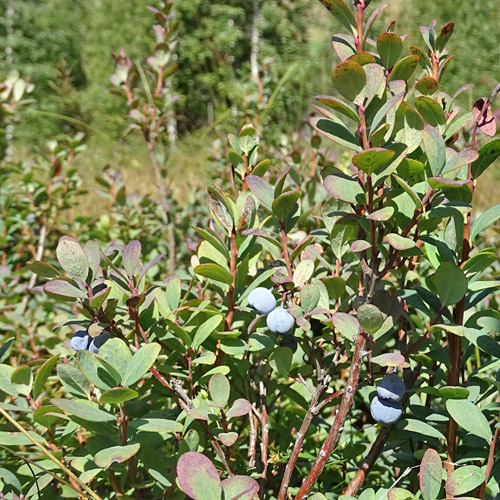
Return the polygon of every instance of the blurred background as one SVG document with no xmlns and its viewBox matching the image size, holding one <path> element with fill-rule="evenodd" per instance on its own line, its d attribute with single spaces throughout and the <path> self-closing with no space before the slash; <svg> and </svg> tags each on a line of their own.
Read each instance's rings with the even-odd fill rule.
<svg viewBox="0 0 500 500">
<path fill-rule="evenodd" d="M 331 94 L 330 71 L 338 63 L 330 43 L 331 34 L 345 31 L 317 0 L 173 0 L 179 29 L 174 57 L 179 67 L 171 79 L 171 93 L 175 100 L 170 125 L 173 132 L 169 164 L 169 184 L 202 184 L 214 142 L 224 143 L 228 133 L 235 133 L 254 116 L 265 113 L 263 141 L 277 145 L 306 127 L 314 94 Z M 129 185 L 142 192 L 150 190 L 154 180 L 144 142 L 135 134 L 127 133 L 126 107 L 122 99 L 109 92 L 113 70 L 112 51 L 118 52 L 123 46 L 133 64 L 150 53 L 155 44 L 151 24 L 150 0 L 113 1 L 109 0 L 2 0 L 0 23 L 0 72 L 3 76 L 15 71 L 35 85 L 27 98 L 37 101 L 22 112 L 9 150 L 14 158 L 27 159 L 47 140 L 81 132 L 85 133 L 86 148 L 75 163 L 91 192 L 87 201 L 90 211 L 100 210 L 92 195 L 95 174 L 106 165 L 124 171 Z M 455 22 L 455 30 L 448 47 L 456 56 L 442 79 L 442 89 L 451 95 L 464 84 L 473 83 L 474 87 L 461 95 L 460 105 L 470 110 L 476 98 L 489 95 L 500 79 L 500 5 L 498 1 L 460 2 L 449 0 L 393 0 L 376 23 L 375 30 L 384 29 L 395 19 L 398 34 L 412 33 L 405 43 L 406 53 L 411 44 L 422 45 L 418 27 L 436 19 L 438 28 L 448 21 Z M 497 163 L 481 177 L 476 202 L 483 210 L 500 201 L 500 169 Z M 383 4 L 373 0 L 369 12 Z M 498 98 L 492 108 L 500 109 Z M 176 195 L 182 199 L 182 188 Z"/>
</svg>

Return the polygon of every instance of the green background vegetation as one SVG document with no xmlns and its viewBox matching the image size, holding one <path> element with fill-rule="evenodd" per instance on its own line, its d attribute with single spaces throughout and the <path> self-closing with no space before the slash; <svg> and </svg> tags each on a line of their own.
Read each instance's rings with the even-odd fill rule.
<svg viewBox="0 0 500 500">
<path fill-rule="evenodd" d="M 41 2 L 30 0 L 3 0 L 0 24 L 0 49 L 3 53 L 8 45 L 12 48 L 11 61 L 5 58 L 0 59 L 0 74 L 15 70 L 22 76 L 28 76 L 36 86 L 31 96 L 38 102 L 27 111 L 29 115 L 16 130 L 15 155 L 24 158 L 46 140 L 64 133 L 85 132 L 90 147 L 80 160 L 82 169 L 94 173 L 108 163 L 123 170 L 139 190 L 149 188 L 152 177 L 144 145 L 130 134 L 124 142 L 123 102 L 108 91 L 112 69 L 111 51 L 124 47 L 133 62 L 149 51 L 153 43 L 149 15 L 145 7 L 155 3 L 148 0 L 113 2 L 102 0 L 52 0 Z M 189 2 L 174 2 L 179 23 L 178 70 L 172 81 L 179 140 L 170 168 L 171 179 L 186 187 L 185 172 L 191 172 L 198 181 L 210 152 L 206 144 L 237 129 L 266 105 L 258 102 L 256 85 L 250 74 L 251 31 L 255 2 L 194 0 Z M 301 0 L 286 2 L 272 0 L 260 3 L 260 20 L 259 61 L 265 97 L 279 88 L 266 123 L 267 136 L 277 143 L 288 133 L 299 130 L 311 111 L 312 95 L 331 93 L 330 70 L 337 62 L 329 41 L 330 35 L 343 30 L 316 0 Z M 415 27 L 436 18 L 438 27 L 449 21 L 455 22 L 455 33 L 448 46 L 456 56 L 443 79 L 443 86 L 452 93 L 467 81 L 476 86 L 462 95 L 461 105 L 469 108 L 476 98 L 489 94 L 500 76 L 500 14 L 497 0 L 463 2 L 423 0 L 410 2 L 395 0 L 378 20 L 375 29 L 383 29 L 393 20 L 397 20 L 396 31 L 410 34 L 406 47 L 419 40 Z M 498 179 L 498 168 L 492 168 L 481 182 L 477 192 L 479 207 L 486 208 L 498 201 L 498 195 L 489 186 Z M 14 8 L 9 35 L 6 12 L 9 5 Z M 62 120 L 58 114 L 81 122 Z M 87 188 L 91 188 L 93 175 L 89 175 Z"/>
</svg>

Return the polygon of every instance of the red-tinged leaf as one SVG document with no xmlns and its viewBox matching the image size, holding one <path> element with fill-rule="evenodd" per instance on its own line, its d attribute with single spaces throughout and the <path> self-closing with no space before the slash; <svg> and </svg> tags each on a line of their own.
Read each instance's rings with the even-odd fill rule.
<svg viewBox="0 0 500 500">
<path fill-rule="evenodd" d="M 392 32 L 381 32 L 377 38 L 377 47 L 382 63 L 386 69 L 391 69 L 398 59 L 401 54 L 403 47 L 403 42 L 400 36 Z"/>
<path fill-rule="evenodd" d="M 251 403 L 247 400 L 243 398 L 238 398 L 233 404 L 226 414 L 227 418 L 238 417 L 243 416 L 251 412 L 251 407 L 252 409 Z"/>
<path fill-rule="evenodd" d="M 405 361 L 404 356 L 398 353 L 385 353 L 372 358 L 372 363 L 374 363 L 384 367 L 398 367 L 405 368 L 409 367 L 409 363 Z"/>
<path fill-rule="evenodd" d="M 181 455 L 176 467 L 178 480 L 182 490 L 190 497 L 194 500 L 221 500 L 222 488 L 219 476 L 217 470 L 211 461 L 201 453 L 195 451 L 191 451 Z"/>
<path fill-rule="evenodd" d="M 435 41 L 435 48 L 437 52 L 441 52 L 445 47 L 446 44 L 450 38 L 453 32 L 454 26 L 454 22 L 449 22 L 442 27 L 440 31 L 437 35 Z"/>
<path fill-rule="evenodd" d="M 352 61 L 346 61 L 335 67 L 332 72 L 332 78 L 333 84 L 339 93 L 348 99 L 349 101 L 354 102 L 358 100 L 366 84 L 366 75 L 361 65 Z"/>
<path fill-rule="evenodd" d="M 266 207 L 271 208 L 272 204 L 274 200 L 274 190 L 272 186 L 266 181 L 260 177 L 253 175 L 245 176 L 245 180 L 250 190 Z"/>
<path fill-rule="evenodd" d="M 87 293 L 83 290 L 76 287 L 67 281 L 60 279 L 62 280 L 52 280 L 45 284 L 43 288 L 46 293 L 57 295 L 61 297 L 72 298 L 87 298 Z"/>
<path fill-rule="evenodd" d="M 141 243 L 137 240 L 131 240 L 125 247 L 122 252 L 122 264 L 126 271 L 129 276 L 133 276 L 138 266 L 141 253 Z"/>
<path fill-rule="evenodd" d="M 238 438 L 238 433 L 234 432 L 229 432 L 227 433 L 220 433 L 218 436 L 220 440 L 224 445 L 229 447 L 233 445 L 236 441 Z"/>
<path fill-rule="evenodd" d="M 414 240 L 402 236 L 394 233 L 390 233 L 385 236 L 384 239 L 386 241 L 393 247 L 398 250 L 407 250 L 416 246 L 416 244 Z"/>
<path fill-rule="evenodd" d="M 346 313 L 338 312 L 332 315 L 332 321 L 335 329 L 339 331 L 343 336 L 352 341 L 354 340 L 354 336 L 358 334 L 360 330 L 360 326 L 358 320 L 353 316 Z"/>
<path fill-rule="evenodd" d="M 472 465 L 467 465 L 462 467 L 459 467 L 448 476 L 445 486 L 447 496 L 454 496 L 463 494 L 472 491 L 484 482 L 485 478 L 485 474 L 480 467 Z"/>
<path fill-rule="evenodd" d="M 369 220 L 380 221 L 386 221 L 390 219 L 393 215 L 394 213 L 394 208 L 391 206 L 387 206 L 368 215 L 365 217 Z"/>
<path fill-rule="evenodd" d="M 480 98 L 474 103 L 472 112 L 475 120 L 479 129 L 484 133 L 489 136 L 494 136 L 496 133 L 496 122 L 493 116 L 490 104 L 487 105 L 488 101 L 486 98 Z"/>
<path fill-rule="evenodd" d="M 419 474 L 419 478 L 420 492 L 421 490 L 423 500 L 435 500 L 438 498 L 441 487 L 442 479 L 442 471 L 443 471 L 441 458 L 440 458 L 438 453 L 433 449 L 430 448 L 425 451 L 421 464 Z"/>
<path fill-rule="evenodd" d="M 440 189 L 456 189 L 460 188 L 469 182 L 466 180 L 454 180 L 442 177 L 432 177 L 428 178 L 428 182 L 431 187 L 436 191 Z"/>
<path fill-rule="evenodd" d="M 95 455 L 94 460 L 95 464 L 99 467 L 104 468 L 108 468 L 114 463 L 122 463 L 129 459 L 133 456 L 139 451 L 140 447 L 139 443 L 129 445 L 125 446 L 117 446 L 109 448 L 104 449 L 100 451 Z"/>
<path fill-rule="evenodd" d="M 426 76 L 428 77 L 424 77 L 417 81 L 416 86 L 416 90 L 424 95 L 431 95 L 435 93 L 439 88 L 439 82 L 432 77 Z"/>
<path fill-rule="evenodd" d="M 227 478 L 221 482 L 224 494 L 224 499 L 231 500 L 253 500 L 258 492 L 259 488 L 259 485 L 255 479 L 247 476 L 237 475 Z"/>
<path fill-rule="evenodd" d="M 361 252 L 371 247 L 370 243 L 364 240 L 355 240 L 351 245 L 351 250 L 354 252 Z"/>
<path fill-rule="evenodd" d="M 313 98 L 317 100 L 322 104 L 345 116 L 358 123 L 359 123 L 359 118 L 356 112 L 350 107 L 346 104 L 340 100 L 334 97 L 324 95 L 320 95 Z"/>
</svg>

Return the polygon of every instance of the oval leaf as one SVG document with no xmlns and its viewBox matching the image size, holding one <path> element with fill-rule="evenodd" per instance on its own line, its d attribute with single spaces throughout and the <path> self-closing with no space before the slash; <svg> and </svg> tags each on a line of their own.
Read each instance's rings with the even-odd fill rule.
<svg viewBox="0 0 500 500">
<path fill-rule="evenodd" d="M 133 456 L 139 451 L 140 447 L 139 442 L 134 444 L 125 446 L 117 446 L 101 450 L 95 455 L 94 460 L 95 464 L 99 467 L 104 468 L 108 468 L 114 463 L 122 463 L 129 459 Z"/>
<path fill-rule="evenodd" d="M 441 487 L 442 479 L 442 462 L 437 451 L 429 447 L 425 452 L 420 465 L 419 478 L 420 491 L 421 491 L 423 500 L 435 500 L 438 498 Z"/>
<path fill-rule="evenodd" d="M 185 493 L 194 500 L 221 500 L 222 488 L 218 472 L 212 462 L 202 454 L 194 451 L 182 454 L 177 464 L 177 475 L 180 486 Z"/>
<path fill-rule="evenodd" d="M 460 427 L 473 434 L 484 439 L 489 443 L 492 438 L 492 432 L 487 419 L 481 410 L 474 405 L 471 401 L 464 399 L 450 399 L 446 401 L 446 407 L 450 415 Z"/>
<path fill-rule="evenodd" d="M 155 361 L 161 349 L 160 345 L 156 343 L 151 343 L 142 346 L 132 357 L 126 368 L 122 381 L 122 385 L 126 387 L 135 383 L 141 379 L 149 370 Z"/>
<path fill-rule="evenodd" d="M 57 260 L 61 266 L 71 278 L 77 278 L 86 281 L 89 269 L 89 265 L 87 256 L 81 245 L 74 239 L 67 237 L 62 237 L 57 245 L 56 252 Z"/>
</svg>

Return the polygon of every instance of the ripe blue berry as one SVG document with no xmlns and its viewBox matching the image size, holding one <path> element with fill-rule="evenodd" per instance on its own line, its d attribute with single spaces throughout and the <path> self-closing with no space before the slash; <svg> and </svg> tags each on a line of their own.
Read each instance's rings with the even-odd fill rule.
<svg viewBox="0 0 500 500">
<path fill-rule="evenodd" d="M 267 325 L 270 331 L 273 332 L 282 334 L 286 333 L 292 329 L 295 323 L 294 317 L 286 310 L 280 307 L 272 311 L 267 317 Z"/>
<path fill-rule="evenodd" d="M 276 300 L 271 291 L 266 288 L 262 287 L 257 287 L 249 294 L 248 299 L 248 304 L 261 314 L 265 314 L 266 315 L 273 311 L 276 307 Z"/>
<path fill-rule="evenodd" d="M 87 331 L 83 330 L 75 333 L 71 339 L 70 344 L 73 349 L 77 351 L 84 350 L 88 348 L 90 342 L 91 342 L 92 338 Z"/>
<path fill-rule="evenodd" d="M 89 347 L 89 351 L 95 354 L 99 352 L 100 347 L 108 340 L 112 337 L 112 335 L 108 333 L 104 332 L 106 333 L 102 333 L 94 338 L 91 343 Z"/>
<path fill-rule="evenodd" d="M 397 421 L 401 417 L 402 413 L 402 408 L 400 403 L 395 401 L 387 400 L 375 396 L 372 400 L 370 406 L 370 411 L 372 416 L 375 421 L 384 423 L 385 424 L 391 424 Z"/>
<path fill-rule="evenodd" d="M 385 375 L 381 381 L 377 385 L 377 393 L 379 397 L 384 399 L 399 402 L 403 396 L 405 392 L 405 386 L 404 381 L 400 378 L 394 373 L 390 373 L 392 374 Z"/>
</svg>

